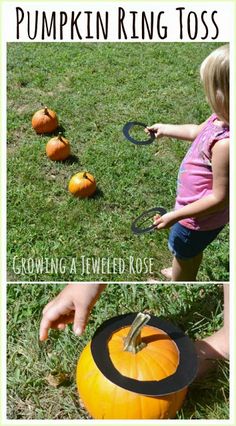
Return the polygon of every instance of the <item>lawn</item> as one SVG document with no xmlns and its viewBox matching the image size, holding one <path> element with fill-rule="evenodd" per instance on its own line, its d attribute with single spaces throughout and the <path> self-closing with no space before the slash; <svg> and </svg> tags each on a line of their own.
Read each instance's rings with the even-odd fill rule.
<svg viewBox="0 0 236 426">
<path fill-rule="evenodd" d="M 7 383 L 7 411 L 9 419 L 89 419 L 88 414 L 83 407 L 76 391 L 75 378 L 75 369 L 77 360 L 83 348 L 103 321 L 118 314 L 148 310 L 152 314 L 165 318 L 179 326 L 193 339 L 198 339 L 211 334 L 222 326 L 222 301 L 223 297 L 221 285 L 199 285 L 135 284 L 127 285 L 109 284 L 96 304 L 90 316 L 86 330 L 83 336 L 79 338 L 74 335 L 70 326 L 63 332 L 51 331 L 49 338 L 45 343 L 39 343 L 38 338 L 39 324 L 42 310 L 46 303 L 56 295 L 63 286 L 54 284 L 43 285 L 31 284 L 10 284 L 7 288 L 7 303 L 8 309 L 7 320 L 7 362 L 8 366 Z M 229 392 L 228 363 L 221 363 L 217 371 L 193 383 L 190 387 L 184 406 L 178 414 L 178 419 L 229 419 Z M 64 378 L 59 386 L 55 387 L 49 378 L 56 375 Z"/>
<path fill-rule="evenodd" d="M 178 169 L 189 143 L 166 138 L 147 147 L 137 147 L 125 140 L 122 131 L 123 125 L 130 120 L 142 121 L 148 124 L 159 122 L 184 123 L 188 122 L 201 123 L 211 114 L 201 87 L 199 76 L 199 64 L 216 47 L 216 43 L 46 43 L 9 43 L 7 51 L 8 117 L 8 281 L 92 281 L 96 280 L 113 281 L 145 281 L 150 279 L 163 280 L 160 269 L 170 264 L 171 256 L 167 247 L 168 230 L 140 236 L 132 235 L 130 228 L 132 221 L 147 208 L 162 206 L 168 210 L 173 209 Z M 52 162 L 45 156 L 45 146 L 50 136 L 37 136 L 31 127 L 32 114 L 44 104 L 57 112 L 61 127 L 71 143 L 73 156 L 65 162 Z M 206 251 L 205 259 L 197 278 L 202 281 L 228 281 L 228 226 Z M 131 270 L 126 267 L 123 274 L 113 269 L 104 273 L 90 269 L 83 274 L 81 257 L 99 259 L 117 258 L 127 260 L 132 256 L 136 259 L 153 259 L 153 269 Z M 71 176 L 82 170 L 87 170 L 95 176 L 98 187 L 96 195 L 90 199 L 78 200 L 69 194 L 67 188 Z M 52 263 L 63 259 L 65 269 L 61 270 L 44 266 L 41 271 L 24 266 L 29 259 Z"/>
</svg>

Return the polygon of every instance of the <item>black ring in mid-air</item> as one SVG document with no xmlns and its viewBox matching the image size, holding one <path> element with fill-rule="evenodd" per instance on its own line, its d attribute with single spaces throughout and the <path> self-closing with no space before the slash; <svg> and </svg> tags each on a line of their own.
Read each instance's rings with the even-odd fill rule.
<svg viewBox="0 0 236 426">
<path fill-rule="evenodd" d="M 117 316 L 106 321 L 99 327 L 94 336 L 91 343 L 91 350 L 93 358 L 98 368 L 108 380 L 120 387 L 133 392 L 150 396 L 162 396 L 177 392 L 185 388 L 193 381 L 196 376 L 198 368 L 198 361 L 195 346 L 188 336 L 180 329 L 176 326 L 165 320 L 152 316 L 148 322 L 149 325 L 162 330 L 167 333 L 170 338 L 177 346 L 179 353 L 179 363 L 175 373 L 163 379 L 159 380 L 143 381 L 130 378 L 122 375 L 114 366 L 110 357 L 108 347 L 108 343 L 113 333 L 122 328 L 131 325 L 137 314 L 138 313 L 130 313 Z"/>
<path fill-rule="evenodd" d="M 167 213 L 166 209 L 165 209 L 161 207 L 155 207 L 143 212 L 140 216 L 135 219 L 131 226 L 131 229 L 134 234 L 141 234 L 150 232 L 156 229 L 156 225 L 153 224 L 145 228 L 142 228 L 140 225 L 139 227 L 139 222 L 141 222 L 143 223 L 154 216 L 154 214 L 160 214 L 161 216 Z"/>
<path fill-rule="evenodd" d="M 134 144 L 139 145 L 147 145 L 153 143 L 153 142 L 155 138 L 154 133 L 150 133 L 150 135 L 149 139 L 145 140 L 138 141 L 131 137 L 129 133 L 132 127 L 133 128 L 135 126 L 140 126 L 144 128 L 148 127 L 146 125 L 146 124 L 139 122 L 133 121 L 135 122 L 129 122 L 124 125 L 123 129 L 123 133 L 127 140 L 128 140 Z"/>
</svg>

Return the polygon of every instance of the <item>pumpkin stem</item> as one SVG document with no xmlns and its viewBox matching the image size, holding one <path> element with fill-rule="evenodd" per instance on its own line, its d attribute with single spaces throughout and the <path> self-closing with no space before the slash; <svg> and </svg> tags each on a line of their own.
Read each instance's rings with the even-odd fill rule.
<svg viewBox="0 0 236 426">
<path fill-rule="evenodd" d="M 90 177 L 89 179 L 89 175 L 88 177 L 87 172 L 84 172 L 83 174 L 83 178 L 84 178 L 88 180 L 92 183 L 93 183 L 93 179 L 92 181 Z"/>
<path fill-rule="evenodd" d="M 124 350 L 130 352 L 135 353 L 139 352 L 142 348 L 146 346 L 146 343 L 142 342 L 141 335 L 141 331 L 144 326 L 150 319 L 150 314 L 138 313 L 132 324 L 127 336 L 124 340 Z"/>
<path fill-rule="evenodd" d="M 58 135 L 58 139 L 61 141 L 63 141 L 62 136 L 63 138 L 62 132 L 59 132 Z"/>
<path fill-rule="evenodd" d="M 45 115 L 49 115 L 47 106 L 45 106 L 44 109 L 44 113 Z"/>
</svg>

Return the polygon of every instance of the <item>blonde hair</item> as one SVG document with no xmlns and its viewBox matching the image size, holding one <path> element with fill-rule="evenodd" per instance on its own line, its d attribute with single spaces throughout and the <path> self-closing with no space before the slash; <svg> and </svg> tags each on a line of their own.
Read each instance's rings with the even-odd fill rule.
<svg viewBox="0 0 236 426">
<path fill-rule="evenodd" d="M 203 84 L 206 96 L 209 103 L 213 111 L 217 114 L 218 118 L 228 124 L 229 124 L 229 45 L 224 45 L 213 51 L 202 63 L 200 69 L 200 74 Z"/>
</svg>

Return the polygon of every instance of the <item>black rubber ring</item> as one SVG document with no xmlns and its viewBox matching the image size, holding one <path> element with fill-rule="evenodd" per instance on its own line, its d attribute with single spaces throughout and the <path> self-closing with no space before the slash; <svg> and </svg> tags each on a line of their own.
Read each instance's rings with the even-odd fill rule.
<svg viewBox="0 0 236 426">
<path fill-rule="evenodd" d="M 179 351 L 179 364 L 175 373 L 159 381 L 141 381 L 124 376 L 114 367 L 109 355 L 108 342 L 114 332 L 128 325 L 130 326 L 138 313 L 132 313 L 130 314 L 124 314 L 110 319 L 106 321 L 99 327 L 94 336 L 91 343 L 91 350 L 93 358 L 98 368 L 106 378 L 116 385 L 133 392 L 150 396 L 162 396 L 177 392 L 185 388 L 193 381 L 196 376 L 198 368 L 198 361 L 195 346 L 188 336 L 180 329 L 176 326 L 167 321 L 154 316 L 149 320 L 148 325 L 161 329 L 168 334 L 172 341 L 174 341 Z"/>
<path fill-rule="evenodd" d="M 161 216 L 167 213 L 167 210 L 161 207 L 155 207 L 143 212 L 140 216 L 135 219 L 131 226 L 131 229 L 134 234 L 138 235 L 151 232 L 155 229 L 157 229 L 156 226 L 157 225 L 152 224 L 151 226 L 144 228 L 140 228 L 137 224 L 141 219 L 146 217 L 147 219 L 150 218 L 156 213 L 160 214 Z"/>
<path fill-rule="evenodd" d="M 150 133 L 150 138 L 146 140 L 138 141 L 131 137 L 129 133 L 132 127 L 136 126 L 140 126 L 144 128 L 148 127 L 147 126 L 146 124 L 139 122 L 129 122 L 125 124 L 123 128 L 123 133 L 127 140 L 128 140 L 134 144 L 139 145 L 148 145 L 152 143 L 155 139 L 155 138 L 154 134 Z"/>
</svg>

